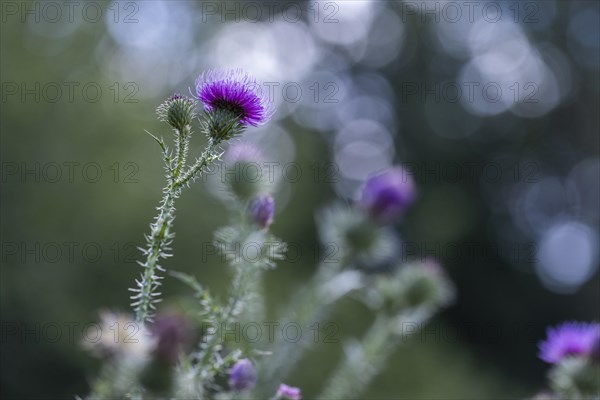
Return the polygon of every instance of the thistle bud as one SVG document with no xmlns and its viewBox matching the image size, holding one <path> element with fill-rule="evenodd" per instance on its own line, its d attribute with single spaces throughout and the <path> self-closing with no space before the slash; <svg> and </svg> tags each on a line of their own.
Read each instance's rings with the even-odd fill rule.
<svg viewBox="0 0 600 400">
<path fill-rule="evenodd" d="M 426 261 L 405 267 L 406 271 L 401 271 L 401 277 L 403 274 L 403 293 L 404 301 L 409 305 L 414 307 L 421 306 L 436 308 L 445 306 L 453 300 L 454 296 L 454 289 L 452 284 L 439 264 L 431 258 Z"/>
<path fill-rule="evenodd" d="M 417 263 L 401 266 L 395 274 L 391 276 L 386 275 L 380 276 L 376 282 L 376 290 L 381 297 L 385 305 L 393 311 L 398 309 L 402 310 L 409 309 L 421 309 L 431 311 L 446 305 L 453 299 L 454 291 L 452 284 L 445 275 L 440 266 L 433 261 L 430 260 L 423 263 Z"/>
<path fill-rule="evenodd" d="M 267 194 L 263 194 L 255 197 L 251 200 L 248 206 L 248 213 L 251 220 L 257 225 L 261 228 L 266 229 L 270 226 L 273 220 L 274 210 L 275 205 L 272 196 Z"/>
<path fill-rule="evenodd" d="M 364 185 L 360 202 L 361 206 L 373 217 L 378 221 L 384 223 L 390 222 L 405 211 L 415 201 L 415 191 L 413 179 L 409 173 L 401 167 L 397 166 L 386 170 L 369 178 Z"/>
<path fill-rule="evenodd" d="M 249 390 L 253 388 L 256 384 L 257 377 L 256 372 L 250 360 L 246 359 L 241 359 L 234 364 L 229 373 L 229 384 L 231 388 L 237 391 Z"/>
<path fill-rule="evenodd" d="M 398 256 L 399 243 L 395 232 L 387 227 L 378 225 L 375 221 L 359 209 L 338 205 L 320 211 L 317 219 L 321 241 L 326 246 L 335 246 L 338 257 L 349 257 L 354 267 L 362 268 L 373 271 L 382 268 Z"/>
<path fill-rule="evenodd" d="M 563 359 L 553 367 L 549 374 L 550 384 L 553 390 L 563 398 L 568 399 L 579 399 L 596 398 L 600 392 L 600 381 L 598 378 L 600 375 L 600 365 L 589 362 L 589 359 L 578 357 L 569 357 Z"/>
<path fill-rule="evenodd" d="M 160 120 L 166 122 L 174 128 L 181 132 L 183 132 L 187 126 L 189 126 L 196 115 L 195 110 L 196 101 L 176 93 L 168 98 L 168 99 L 157 108 L 157 113 Z"/>
<path fill-rule="evenodd" d="M 287 400 L 301 400 L 301 392 L 299 388 L 289 386 L 283 383 L 281 383 L 277 391 L 276 395 L 276 399 Z"/>
</svg>

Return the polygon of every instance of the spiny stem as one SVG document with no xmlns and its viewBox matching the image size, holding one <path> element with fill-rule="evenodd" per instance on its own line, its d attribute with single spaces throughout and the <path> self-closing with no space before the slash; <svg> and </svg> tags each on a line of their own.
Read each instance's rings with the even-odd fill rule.
<svg viewBox="0 0 600 400">
<path fill-rule="evenodd" d="M 209 139 L 208 146 L 204 152 L 189 169 L 182 174 L 176 182 L 177 187 L 182 187 L 188 184 L 191 180 L 195 179 L 198 173 L 201 169 L 209 164 L 221 155 L 215 153 L 216 148 L 220 142 L 215 140 Z"/>
<path fill-rule="evenodd" d="M 341 399 L 358 398 L 363 390 L 377 373 L 387 358 L 393 351 L 398 343 L 397 337 L 393 337 L 390 321 L 386 316 L 379 316 L 369 329 L 358 347 L 345 350 L 348 352 L 345 359 L 334 373 L 327 386 L 319 397 L 321 399 Z"/>
<path fill-rule="evenodd" d="M 168 242 L 172 237 L 169 232 L 169 228 L 173 221 L 174 217 L 174 202 L 176 195 L 173 185 L 169 185 L 165 190 L 165 195 L 162 200 L 156 222 L 151 225 L 151 232 L 148 238 L 148 248 L 144 251 L 147 255 L 146 261 L 142 265 L 145 269 L 142 275 L 141 282 L 138 282 L 139 289 L 133 290 L 139 293 L 131 298 L 137 300 L 134 304 L 136 313 L 136 321 L 140 322 L 144 322 L 150 318 L 153 306 L 158 299 L 154 299 L 161 293 L 155 292 L 160 283 L 160 278 L 157 274 L 157 270 L 161 269 L 158 263 L 161 258 L 165 258 Z"/>
<path fill-rule="evenodd" d="M 346 356 L 334 373 L 324 390 L 318 398 L 323 399 L 340 399 L 359 398 L 364 390 L 383 367 L 388 359 L 406 336 L 414 331 L 399 334 L 395 328 L 399 322 L 398 317 L 383 314 L 377 317 L 375 321 L 370 327 L 359 344 L 355 343 L 353 347 L 347 346 L 346 351 Z M 424 315 L 416 320 L 413 314 L 412 323 L 421 323 L 429 319 Z"/>
<path fill-rule="evenodd" d="M 191 130 L 189 126 L 185 126 L 181 131 L 177 130 L 176 135 L 176 166 L 173 172 L 173 178 L 176 179 L 178 178 L 184 165 L 185 165 L 187 157 L 189 140 L 189 136 L 191 135 Z"/>
<path fill-rule="evenodd" d="M 348 261 L 345 257 L 339 257 L 335 263 L 321 263 L 316 273 L 308 284 L 298 293 L 294 297 L 284 315 L 279 320 L 291 321 L 303 327 L 322 322 L 332 312 L 334 303 L 323 289 L 325 283 L 334 278 Z M 272 355 L 267 362 L 262 365 L 263 369 L 260 374 L 263 385 L 257 388 L 258 397 L 266 397 L 275 390 L 274 384 L 283 380 L 296 362 L 301 358 L 303 354 L 310 346 L 310 335 L 303 335 L 299 341 L 292 346 L 279 336 L 274 344 Z M 344 296 L 341 292 L 335 300 Z"/>
<path fill-rule="evenodd" d="M 136 320 L 142 323 L 151 319 L 155 303 L 159 301 L 157 289 L 160 284 L 161 277 L 156 272 L 163 270 L 159 264 L 159 259 L 167 257 L 168 246 L 175 236 L 169 231 L 174 219 L 175 207 L 175 200 L 179 195 L 182 187 L 197 175 L 206 166 L 219 157 L 213 152 L 218 143 L 211 140 L 205 150 L 193 166 L 186 171 L 181 179 L 177 179 L 179 173 L 186 160 L 187 146 L 182 137 L 178 144 L 176 169 L 168 178 L 169 183 L 163 190 L 164 195 L 158 208 L 159 213 L 151 227 L 151 232 L 147 239 L 147 248 L 144 252 L 147 260 L 140 264 L 145 268 L 140 281 L 136 281 L 138 288 L 129 289 L 137 294 L 130 297 L 135 301 L 132 305 L 136 313 Z"/>
<path fill-rule="evenodd" d="M 210 365 L 211 357 L 215 356 L 215 351 L 221 343 L 221 328 L 232 322 L 232 318 L 236 315 L 237 309 L 241 301 L 245 295 L 245 286 L 247 271 L 252 268 L 252 265 L 241 265 L 236 268 L 236 273 L 232 285 L 229 302 L 225 308 L 220 313 L 217 320 L 217 326 L 215 328 L 215 333 L 208 338 L 200 357 L 199 366 Z"/>
</svg>

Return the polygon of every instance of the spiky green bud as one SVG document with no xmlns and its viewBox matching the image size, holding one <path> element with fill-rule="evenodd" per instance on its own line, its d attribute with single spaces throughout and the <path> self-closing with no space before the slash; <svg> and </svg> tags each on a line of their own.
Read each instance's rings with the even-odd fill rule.
<svg viewBox="0 0 600 400">
<path fill-rule="evenodd" d="M 207 136 L 218 142 L 222 142 L 227 141 L 243 133 L 245 127 L 240 122 L 240 116 L 234 112 L 226 109 L 217 109 L 207 113 L 204 121 L 202 121 L 202 129 Z"/>
<path fill-rule="evenodd" d="M 160 120 L 166 122 L 171 126 L 181 132 L 183 132 L 186 127 L 190 125 L 192 121 L 196 116 L 195 108 L 196 104 L 195 100 L 181 95 L 177 93 L 168 98 L 167 100 L 158 107 L 156 111 Z"/>
<path fill-rule="evenodd" d="M 600 366 L 584 357 L 569 357 L 560 361 L 549 373 L 550 385 L 555 392 L 564 398 L 573 399 L 585 399 L 598 398 L 600 395 Z"/>
<path fill-rule="evenodd" d="M 380 299 L 374 304 L 381 304 L 393 313 L 406 310 L 419 309 L 433 311 L 448 304 L 453 298 L 454 293 L 453 286 L 439 266 L 434 265 L 432 261 L 422 263 L 413 263 L 401 266 L 393 274 L 383 274 L 375 278 L 374 296 Z"/>
</svg>

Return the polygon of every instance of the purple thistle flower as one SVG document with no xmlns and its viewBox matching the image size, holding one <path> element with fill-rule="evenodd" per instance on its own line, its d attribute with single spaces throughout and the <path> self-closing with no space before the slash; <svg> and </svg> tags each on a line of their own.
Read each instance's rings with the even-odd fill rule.
<svg viewBox="0 0 600 400">
<path fill-rule="evenodd" d="M 247 142 L 238 142 L 231 145 L 225 153 L 224 158 L 227 163 L 233 164 L 238 162 L 242 162 L 255 163 L 262 161 L 263 155 L 260 149 L 255 145 L 251 143 Z"/>
<path fill-rule="evenodd" d="M 271 195 L 266 194 L 262 194 L 255 197 L 251 200 L 248 206 L 248 211 L 249 215 L 253 222 L 262 228 L 268 228 L 273 221 L 274 209 L 275 208 L 274 201 Z"/>
<path fill-rule="evenodd" d="M 229 373 L 229 384 L 231 388 L 237 391 L 248 390 L 252 389 L 256 384 L 257 379 L 256 372 L 250 360 L 246 359 L 241 359 L 234 364 Z"/>
<path fill-rule="evenodd" d="M 196 91 L 199 99 L 203 102 L 205 111 L 210 113 L 216 110 L 223 110 L 231 112 L 240 117 L 239 121 L 240 125 L 248 125 L 257 126 L 266 123 L 271 117 L 274 111 L 270 100 L 262 94 L 260 86 L 255 79 L 239 69 L 234 70 L 210 70 L 199 76 L 196 81 Z"/>
<path fill-rule="evenodd" d="M 596 342 L 600 336 L 600 324 L 592 323 L 566 322 L 556 327 L 547 329 L 547 339 L 539 343 L 539 356 L 542 360 L 552 364 L 557 363 L 566 356 L 588 356 L 592 354 Z"/>
<path fill-rule="evenodd" d="M 289 386 L 283 383 L 281 383 L 277 391 L 276 398 L 280 399 L 293 400 L 301 400 L 301 392 L 299 388 Z"/>
<path fill-rule="evenodd" d="M 389 222 L 400 214 L 414 202 L 415 198 L 415 189 L 413 180 L 410 174 L 402 167 L 398 166 L 387 169 L 380 173 L 369 178 L 364 185 L 360 202 L 363 207 L 374 217 L 381 222 Z"/>
</svg>

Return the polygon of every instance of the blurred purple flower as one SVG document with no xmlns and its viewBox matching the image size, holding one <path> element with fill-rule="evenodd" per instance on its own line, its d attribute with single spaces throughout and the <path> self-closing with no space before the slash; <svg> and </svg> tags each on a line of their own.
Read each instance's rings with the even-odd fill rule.
<svg viewBox="0 0 600 400">
<path fill-rule="evenodd" d="M 268 228 L 273 221 L 274 209 L 275 208 L 274 201 L 271 195 L 266 194 L 262 194 L 255 197 L 251 200 L 248 206 L 248 211 L 249 215 L 253 222 L 262 228 Z"/>
<path fill-rule="evenodd" d="M 276 397 L 280 399 L 293 400 L 301 400 L 301 392 L 299 388 L 289 386 L 283 383 L 281 383 L 277 391 Z"/>
<path fill-rule="evenodd" d="M 199 99 L 203 102 L 205 111 L 212 112 L 215 110 L 224 110 L 232 112 L 240 117 L 240 124 L 256 126 L 266 123 L 271 117 L 273 113 L 273 109 L 271 101 L 261 93 L 261 89 L 256 80 L 244 72 L 240 69 L 234 70 L 211 70 L 204 73 L 197 78 L 196 83 L 196 91 Z"/>
<path fill-rule="evenodd" d="M 257 163 L 262 161 L 263 155 L 260 149 L 255 145 L 251 143 L 247 142 L 237 142 L 230 145 L 225 154 L 224 158 L 227 163 L 233 164 L 239 162 L 246 162 Z"/>
<path fill-rule="evenodd" d="M 539 357 L 543 360 L 549 363 L 556 363 L 566 356 L 588 356 L 592 354 L 594 346 L 600 335 L 600 325 L 592 323 L 566 322 L 554 328 L 549 328 L 547 332 L 547 339 L 539 344 Z"/>
<path fill-rule="evenodd" d="M 180 352 L 189 341 L 191 336 L 191 329 L 187 321 L 181 315 L 175 314 L 165 314 L 157 316 L 152 329 L 153 335 L 156 339 L 155 355 L 160 359 L 168 363 L 174 364 L 177 360 Z"/>
<path fill-rule="evenodd" d="M 248 390 L 252 389 L 255 385 L 257 380 L 256 372 L 250 360 L 246 359 L 241 359 L 234 364 L 230 371 L 229 380 L 229 384 L 231 388 L 237 391 Z"/>
<path fill-rule="evenodd" d="M 404 168 L 397 166 L 387 169 L 380 173 L 369 178 L 364 185 L 360 202 L 363 207 L 374 217 L 381 222 L 388 222 L 398 216 L 414 202 L 415 198 L 415 189 L 412 177 Z"/>
</svg>

